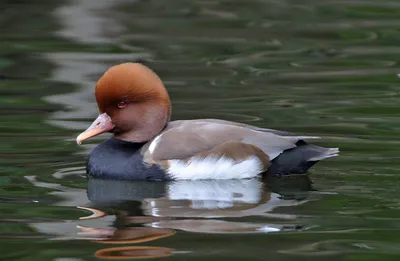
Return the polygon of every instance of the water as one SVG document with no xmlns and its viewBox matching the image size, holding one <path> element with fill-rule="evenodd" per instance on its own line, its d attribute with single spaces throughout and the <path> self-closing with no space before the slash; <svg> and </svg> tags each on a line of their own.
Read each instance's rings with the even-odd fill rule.
<svg viewBox="0 0 400 261">
<path fill-rule="evenodd" d="M 399 255 L 400 204 L 398 199 L 400 162 L 399 79 L 400 2 L 396 1 L 338 1 L 293 0 L 149 1 L 83 1 L 48 1 L 1 1 L 0 32 L 0 155 L 0 240 L 1 258 L 5 260 L 93 260 L 100 258 L 164 257 L 173 260 L 267 260 L 397 260 Z M 85 156 L 104 136 L 80 146 L 75 145 L 75 138 L 97 114 L 93 93 L 95 81 L 109 66 L 126 61 L 141 61 L 153 68 L 165 82 L 172 98 L 174 119 L 218 118 L 324 137 L 318 144 L 341 148 L 341 156 L 317 164 L 310 172 L 311 181 L 305 176 L 271 180 L 266 184 L 256 181 L 148 183 L 87 180 L 84 175 Z"/>
</svg>

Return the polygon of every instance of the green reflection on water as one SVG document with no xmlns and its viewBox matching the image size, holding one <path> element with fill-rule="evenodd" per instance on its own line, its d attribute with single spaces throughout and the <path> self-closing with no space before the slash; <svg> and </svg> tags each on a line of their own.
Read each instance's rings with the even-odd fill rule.
<svg viewBox="0 0 400 261">
<path fill-rule="evenodd" d="M 269 234 L 228 235 L 184 232 L 179 230 L 176 235 L 155 241 L 148 245 L 170 247 L 187 253 L 176 254 L 170 258 L 258 259 L 307 260 L 324 258 L 335 260 L 393 260 L 398 259 L 399 202 L 396 196 L 399 190 L 398 137 L 400 127 L 398 119 L 399 89 L 399 19 L 400 7 L 396 1 L 349 1 L 215 1 L 140 1 L 133 3 L 122 3 L 92 10 L 108 19 L 103 29 L 107 32 L 97 42 L 75 38 L 62 37 L 54 34 L 69 25 L 62 18 L 63 8 L 71 4 L 67 1 L 43 1 L 39 3 L 19 0 L 17 5 L 4 0 L 0 4 L 4 10 L 0 18 L 1 41 L 0 46 L 0 221 L 0 239 L 4 258 L 11 260 L 48 260 L 60 257 L 95 259 L 93 253 L 104 246 L 72 237 L 63 240 L 49 240 L 61 236 L 38 229 L 34 224 L 43 223 L 45 227 L 58 226 L 61 234 L 66 234 L 71 228 L 63 228 L 63 223 L 76 222 L 88 213 L 75 207 L 85 203 L 87 181 L 84 176 L 84 156 L 89 148 L 75 146 L 74 137 L 97 114 L 92 94 L 78 94 L 80 90 L 92 88 L 92 84 L 107 66 L 127 60 L 133 61 L 132 54 L 153 68 L 165 82 L 172 98 L 174 119 L 185 119 L 214 117 L 324 137 L 319 144 L 341 148 L 341 157 L 320 163 L 310 171 L 315 187 L 314 200 L 298 206 L 276 208 L 273 213 L 296 215 L 295 224 L 303 225 L 307 230 Z M 87 62 L 83 67 L 84 78 L 74 78 L 76 74 L 55 75 L 56 68 L 79 66 L 70 61 Z M 73 103 L 67 99 L 50 102 L 46 97 L 78 92 Z M 272 222 L 269 217 L 236 217 L 237 222 Z M 111 215 L 121 210 L 119 205 L 103 207 Z M 54 53 L 64 53 L 57 61 L 47 58 Z M 111 27 L 112 22 L 123 28 L 114 32 Z M 136 202 L 130 207 L 142 215 Z M 61 120 L 62 126 L 48 120 Z M 77 96 L 83 98 L 75 104 Z M 73 21 L 74 13 L 68 13 Z M 89 115 L 83 113 L 91 108 Z"/>
</svg>

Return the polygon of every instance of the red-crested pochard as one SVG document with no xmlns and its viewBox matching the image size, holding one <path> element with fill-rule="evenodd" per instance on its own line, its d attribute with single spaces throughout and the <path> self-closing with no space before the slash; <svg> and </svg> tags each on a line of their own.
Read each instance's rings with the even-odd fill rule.
<svg viewBox="0 0 400 261">
<path fill-rule="evenodd" d="M 278 175 L 304 173 L 317 161 L 338 155 L 339 150 L 335 148 L 325 148 L 309 144 L 303 140 L 319 138 L 312 136 L 298 136 L 289 132 L 261 128 L 240 123 L 214 119 L 203 119 L 170 121 L 171 107 L 169 96 L 160 78 L 149 68 L 138 63 L 125 63 L 114 66 L 107 70 L 97 83 L 95 90 L 96 99 L 100 114 L 90 127 L 77 137 L 78 144 L 87 139 L 105 132 L 112 132 L 114 136 L 94 148 L 88 157 L 87 170 L 88 174 L 94 177 L 112 179 L 147 180 L 208 179 L 239 179 L 256 177 L 261 174 Z"/>
</svg>

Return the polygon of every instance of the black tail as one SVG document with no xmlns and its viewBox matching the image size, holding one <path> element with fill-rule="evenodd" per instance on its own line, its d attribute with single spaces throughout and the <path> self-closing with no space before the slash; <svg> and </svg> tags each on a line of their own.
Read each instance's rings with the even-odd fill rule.
<svg viewBox="0 0 400 261">
<path fill-rule="evenodd" d="M 279 155 L 279 156 L 272 160 L 271 165 L 265 174 L 268 176 L 278 176 L 292 174 L 303 174 L 307 172 L 314 164 L 323 159 L 332 157 L 337 156 L 339 152 L 338 148 L 326 148 L 314 145 L 308 144 L 303 141 L 299 141 L 296 147 L 285 151 Z"/>
</svg>

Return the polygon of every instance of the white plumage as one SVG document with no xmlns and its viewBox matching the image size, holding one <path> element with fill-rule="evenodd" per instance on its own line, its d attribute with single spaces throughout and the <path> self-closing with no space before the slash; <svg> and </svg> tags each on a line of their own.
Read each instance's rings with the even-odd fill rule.
<svg viewBox="0 0 400 261">
<path fill-rule="evenodd" d="M 161 134 L 157 136 L 156 136 L 151 143 L 148 150 L 149 150 L 150 153 L 153 153 L 155 151 L 156 147 L 159 142 L 161 138 L 162 134 Z"/>
<path fill-rule="evenodd" d="M 251 156 L 241 161 L 236 161 L 230 158 L 222 156 L 221 158 L 214 155 L 211 155 L 204 158 L 198 158 L 194 157 L 186 161 L 182 160 L 168 160 L 169 166 L 167 170 L 168 174 L 174 179 L 179 180 L 189 179 L 193 180 L 208 179 L 236 179 L 253 178 L 263 171 L 263 163 L 255 156 Z"/>
</svg>

